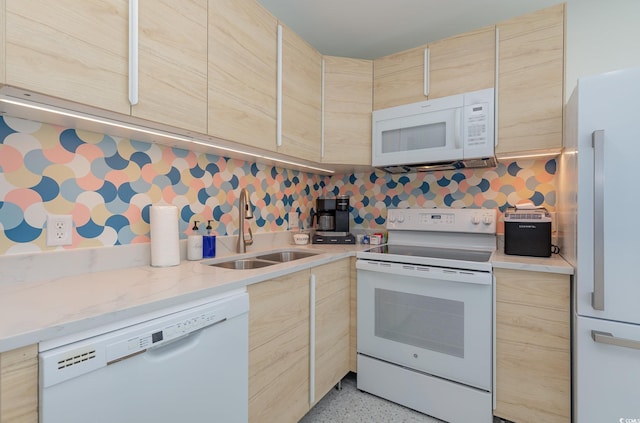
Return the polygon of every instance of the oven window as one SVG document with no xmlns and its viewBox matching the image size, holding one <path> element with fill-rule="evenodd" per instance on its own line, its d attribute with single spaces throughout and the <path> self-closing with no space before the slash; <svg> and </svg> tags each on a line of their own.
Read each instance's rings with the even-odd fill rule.
<svg viewBox="0 0 640 423">
<path fill-rule="evenodd" d="M 387 290 L 377 288 L 375 292 L 375 336 L 424 349 L 430 350 L 457 357 L 464 358 L 464 302 Z"/>
</svg>

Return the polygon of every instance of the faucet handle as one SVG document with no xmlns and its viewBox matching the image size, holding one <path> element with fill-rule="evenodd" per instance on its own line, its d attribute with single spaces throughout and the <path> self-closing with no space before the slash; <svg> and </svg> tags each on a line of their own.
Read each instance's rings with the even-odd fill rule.
<svg viewBox="0 0 640 423">
<path fill-rule="evenodd" d="M 243 235 L 245 245 L 252 245 L 253 243 L 253 239 L 251 227 L 248 227 L 248 229 L 249 239 L 248 239 Z"/>
</svg>

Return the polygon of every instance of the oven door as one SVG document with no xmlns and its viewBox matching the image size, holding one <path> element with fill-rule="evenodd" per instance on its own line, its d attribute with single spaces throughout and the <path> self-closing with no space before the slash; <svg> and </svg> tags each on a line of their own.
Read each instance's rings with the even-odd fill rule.
<svg viewBox="0 0 640 423">
<path fill-rule="evenodd" d="M 491 272 L 461 270 L 397 263 L 357 260 L 357 347 L 358 353 L 481 389 L 490 392 L 492 387 L 492 354 L 493 278 Z"/>
</svg>

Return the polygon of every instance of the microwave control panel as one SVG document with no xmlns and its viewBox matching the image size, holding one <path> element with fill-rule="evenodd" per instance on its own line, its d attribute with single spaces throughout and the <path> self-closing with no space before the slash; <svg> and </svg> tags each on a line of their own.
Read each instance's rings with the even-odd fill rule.
<svg viewBox="0 0 640 423">
<path fill-rule="evenodd" d="M 477 104 L 469 105 L 465 106 L 465 126 L 466 136 L 465 138 L 467 146 L 481 146 L 488 143 L 488 130 L 490 114 L 488 110 L 488 103 L 479 103 Z"/>
</svg>

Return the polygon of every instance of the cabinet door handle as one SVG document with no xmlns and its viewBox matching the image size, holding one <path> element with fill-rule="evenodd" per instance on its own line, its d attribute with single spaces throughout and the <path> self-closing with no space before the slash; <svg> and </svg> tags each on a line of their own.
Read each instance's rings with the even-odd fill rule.
<svg viewBox="0 0 640 423">
<path fill-rule="evenodd" d="M 129 82 L 129 101 L 132 106 L 138 104 L 138 0 L 129 0 Z"/>
<path fill-rule="evenodd" d="M 310 364 L 309 369 L 309 404 L 315 404 L 315 364 L 316 330 L 315 320 L 316 314 L 316 309 L 315 305 L 316 301 L 316 275 L 311 272 L 309 281 L 310 283 L 310 337 L 309 360 Z"/>
<path fill-rule="evenodd" d="M 430 83 L 429 79 L 430 71 L 430 50 L 429 48 L 425 48 L 424 53 L 424 94 L 425 96 L 429 96 L 430 88 Z"/>
<path fill-rule="evenodd" d="M 594 282 L 593 282 L 592 307 L 596 310 L 604 311 L 605 307 L 604 253 L 604 192 L 605 188 L 604 162 L 604 130 L 593 131 L 592 140 L 594 151 L 594 180 L 593 191 L 594 201 L 593 205 L 594 227 L 593 262 Z"/>
<path fill-rule="evenodd" d="M 591 335 L 594 341 L 594 342 L 606 344 L 615 346 L 640 350 L 640 341 L 630 339 L 622 338 L 617 337 L 610 333 L 592 330 Z"/>
<path fill-rule="evenodd" d="M 276 146 L 282 146 L 282 92 L 283 72 L 282 68 L 283 28 L 280 24 L 277 27 L 277 71 L 276 114 Z"/>
</svg>

